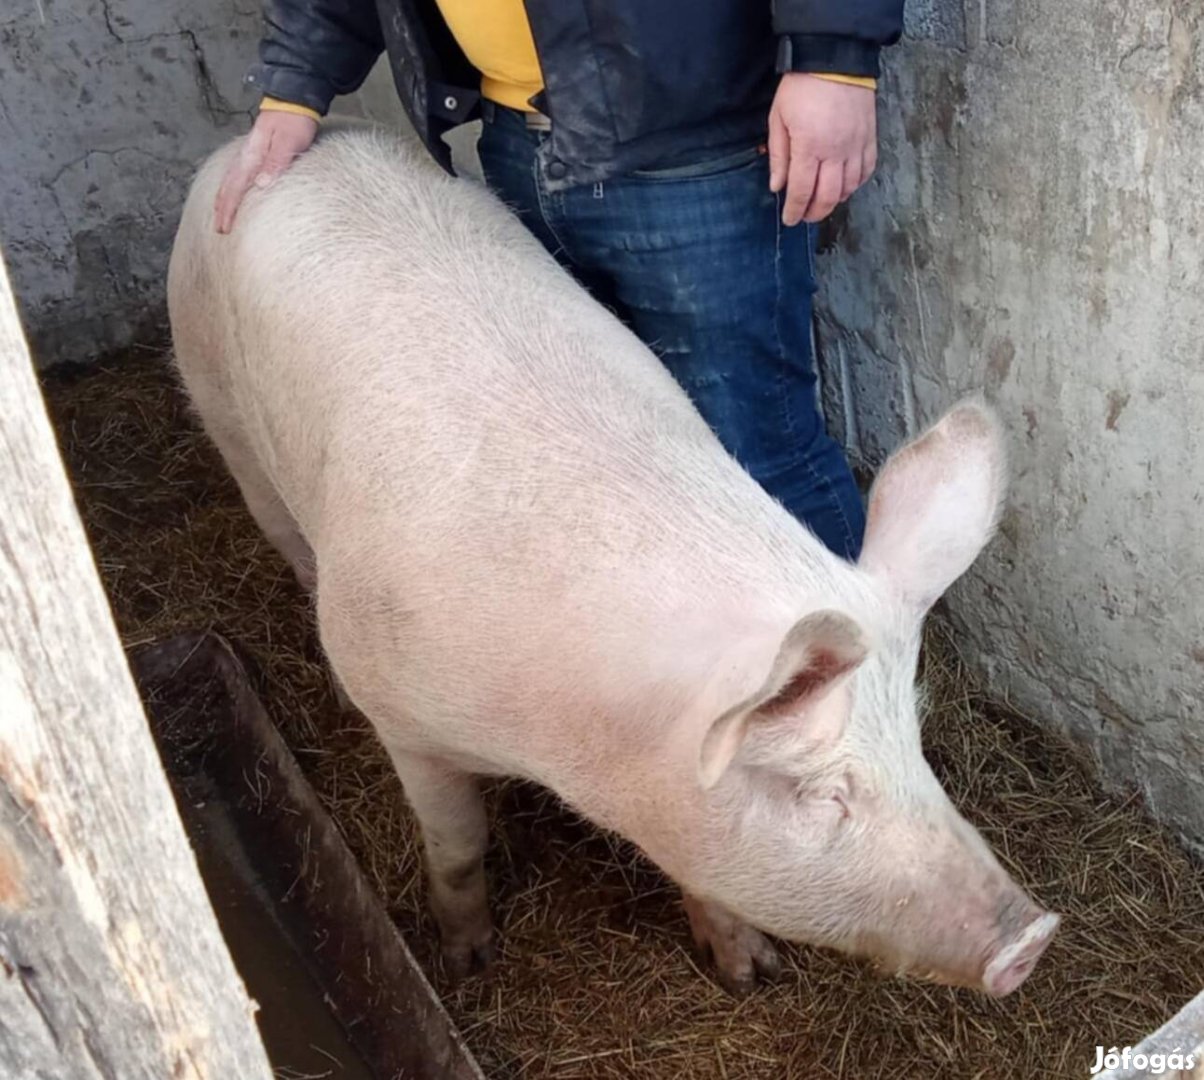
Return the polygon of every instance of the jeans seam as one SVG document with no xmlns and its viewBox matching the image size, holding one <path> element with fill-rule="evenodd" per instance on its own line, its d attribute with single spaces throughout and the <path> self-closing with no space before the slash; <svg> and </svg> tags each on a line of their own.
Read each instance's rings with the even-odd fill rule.
<svg viewBox="0 0 1204 1080">
<path fill-rule="evenodd" d="M 775 297 L 774 322 L 775 344 L 780 362 L 785 364 L 787 359 L 782 337 L 781 322 L 783 305 L 782 260 L 782 243 L 781 196 L 778 196 L 775 217 Z M 821 487 L 839 518 L 844 535 L 846 554 L 853 552 L 855 547 L 853 532 L 842 502 L 830 478 L 816 468 L 809 458 L 803 454 L 801 459 L 812 480 L 813 487 Z M 782 384 L 784 377 L 780 371 L 778 377 L 779 394 L 783 404 L 784 422 L 789 438 L 793 439 L 798 436 L 793 411 Z M 807 232 L 806 252 L 808 281 L 813 283 L 814 277 L 813 264 L 811 256 L 811 233 Z M 818 418 L 822 430 L 826 430 L 822 413 Z M 804 223 L 799 227 L 810 230 L 810 226 Z M 811 362 L 816 363 L 813 355 Z"/>
<path fill-rule="evenodd" d="M 844 535 L 846 555 L 852 553 L 855 549 L 853 533 L 841 500 L 837 494 L 830 478 L 816 468 L 809 459 L 804 458 L 803 462 L 813 480 L 820 483 L 835 509 L 840 520 Z"/>
<path fill-rule="evenodd" d="M 759 164 L 762 155 L 758 147 L 753 147 L 723 155 L 687 166 L 681 166 L 665 169 L 634 170 L 626 178 L 646 184 L 700 182 L 725 178 L 739 171 Z"/>
<path fill-rule="evenodd" d="M 782 242 L 781 197 L 775 195 L 774 305 L 774 343 L 779 363 L 785 363 L 785 351 L 781 327 L 783 286 L 782 279 Z M 793 414 L 787 403 L 784 409 L 784 422 L 789 436 L 794 437 L 795 431 Z M 784 403 L 786 399 L 782 384 L 783 376 L 780 370 L 777 376 L 778 389 Z"/>
</svg>

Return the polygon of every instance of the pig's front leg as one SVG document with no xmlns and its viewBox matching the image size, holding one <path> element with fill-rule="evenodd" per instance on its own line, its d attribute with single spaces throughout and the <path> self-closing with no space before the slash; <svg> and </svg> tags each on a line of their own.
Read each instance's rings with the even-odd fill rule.
<svg viewBox="0 0 1204 1080">
<path fill-rule="evenodd" d="M 488 906 L 484 859 L 488 835 L 486 814 L 475 777 L 438 759 L 391 749 L 390 754 L 420 827 L 423 840 L 431 908 L 440 928 L 443 959 L 449 974 L 456 980 L 489 966 L 494 958 L 493 932 Z"/>
<path fill-rule="evenodd" d="M 720 984 L 732 995 L 742 996 L 754 989 L 758 975 L 771 980 L 777 979 L 781 970 L 781 962 L 775 948 L 765 936 L 737 918 L 720 906 L 683 893 L 683 903 L 689 920 L 694 941 L 699 950 L 714 960 Z"/>
</svg>

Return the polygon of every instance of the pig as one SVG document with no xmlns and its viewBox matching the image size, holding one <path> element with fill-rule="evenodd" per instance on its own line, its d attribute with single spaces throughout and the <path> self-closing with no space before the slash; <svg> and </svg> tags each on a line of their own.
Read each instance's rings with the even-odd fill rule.
<svg viewBox="0 0 1204 1080">
<path fill-rule="evenodd" d="M 238 142 L 220 149 L 201 167 L 189 194 L 169 265 L 168 294 L 176 363 L 189 398 L 260 527 L 312 592 L 322 646 L 338 681 L 387 749 L 421 829 L 430 900 L 447 969 L 458 977 L 490 964 L 495 948 L 483 863 L 488 830 L 477 778 L 514 775 L 544 786 L 597 825 L 628 838 L 682 888 L 691 931 L 729 990 L 743 992 L 781 967 L 771 936 L 871 957 L 888 968 L 1005 996 L 1024 982 L 1059 922 L 1025 895 L 943 791 L 922 755 L 915 673 L 925 613 L 986 545 L 1000 513 L 1007 463 L 999 423 L 984 403 L 967 399 L 887 460 L 870 493 L 864 552 L 855 566 L 830 552 L 730 457 L 653 352 L 581 286 L 482 185 L 445 175 L 410 138 L 354 124 L 334 122 L 278 182 L 249 194 L 228 237 L 214 232 L 213 201 Z"/>
</svg>

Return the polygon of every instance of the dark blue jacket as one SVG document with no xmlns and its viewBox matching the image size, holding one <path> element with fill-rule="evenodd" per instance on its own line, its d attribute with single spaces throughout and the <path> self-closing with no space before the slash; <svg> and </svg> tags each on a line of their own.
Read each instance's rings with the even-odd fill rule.
<svg viewBox="0 0 1204 1080">
<path fill-rule="evenodd" d="M 778 70 L 829 72 L 877 76 L 879 48 L 897 41 L 902 29 L 902 0 L 524 0 L 546 87 L 534 104 L 554 121 L 542 165 L 552 187 L 599 181 L 637 169 L 685 162 L 711 151 L 763 138 Z M 437 160 L 450 169 L 449 151 L 439 136 L 476 115 L 479 77 L 449 33 L 434 0 L 265 0 L 266 31 L 248 80 L 271 96 L 326 112 L 334 96 L 357 90 L 379 55 L 387 49 L 398 92 L 415 129 Z"/>
</svg>

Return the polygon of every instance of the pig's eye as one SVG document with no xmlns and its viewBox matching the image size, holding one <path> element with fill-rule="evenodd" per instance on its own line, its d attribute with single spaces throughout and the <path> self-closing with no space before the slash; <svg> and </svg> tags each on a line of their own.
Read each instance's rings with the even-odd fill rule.
<svg viewBox="0 0 1204 1080">
<path fill-rule="evenodd" d="M 853 785 L 850 777 L 843 776 L 797 788 L 794 793 L 799 805 L 809 813 L 818 813 L 831 825 L 842 825 L 852 819 Z"/>
<path fill-rule="evenodd" d="M 846 774 L 840 778 L 828 792 L 826 797 L 839 813 L 841 822 L 847 820 L 851 817 L 852 794 L 854 789 L 852 777 Z"/>
</svg>

